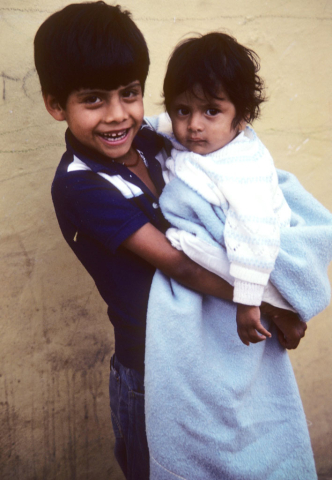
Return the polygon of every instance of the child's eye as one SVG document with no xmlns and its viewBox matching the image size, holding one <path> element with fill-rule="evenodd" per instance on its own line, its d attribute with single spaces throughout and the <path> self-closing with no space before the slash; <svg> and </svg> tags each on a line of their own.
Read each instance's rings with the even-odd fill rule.
<svg viewBox="0 0 332 480">
<path fill-rule="evenodd" d="M 217 109 L 213 108 L 210 108 L 206 110 L 206 114 L 209 116 L 215 116 L 219 113 L 221 112 Z"/>
<path fill-rule="evenodd" d="M 185 116 L 189 114 L 190 113 L 188 108 L 184 107 L 181 107 L 177 109 L 177 112 L 179 116 Z"/>
</svg>

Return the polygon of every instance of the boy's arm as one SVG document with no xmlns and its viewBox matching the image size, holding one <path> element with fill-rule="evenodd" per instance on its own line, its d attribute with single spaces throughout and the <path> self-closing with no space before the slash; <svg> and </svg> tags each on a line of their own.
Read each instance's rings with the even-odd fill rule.
<svg viewBox="0 0 332 480">
<path fill-rule="evenodd" d="M 279 342 L 284 348 L 291 349 L 296 349 L 304 335 L 307 328 L 307 324 L 305 322 L 301 321 L 297 314 L 289 310 L 284 310 L 263 302 L 260 307 L 261 313 L 274 322 L 277 328 Z"/>
<path fill-rule="evenodd" d="M 212 295 L 222 299 L 232 301 L 233 297 L 233 287 L 224 280 L 195 263 L 187 257 L 184 253 L 173 248 L 163 233 L 162 233 L 151 224 L 147 223 L 124 241 L 122 245 L 154 266 L 159 269 L 165 274 L 174 279 L 185 286 L 204 294 Z"/>
<path fill-rule="evenodd" d="M 198 265 L 188 258 L 184 253 L 173 248 L 164 235 L 151 224 L 147 223 L 124 241 L 121 245 L 147 261 L 167 275 L 173 278 L 187 287 L 205 294 L 212 295 L 218 298 L 230 301 L 233 299 L 233 287 L 218 276 Z M 263 314 L 275 322 L 278 328 L 282 330 L 283 334 L 278 335 L 281 344 L 286 348 L 296 348 L 304 334 L 307 327 L 305 323 L 299 320 L 296 314 L 264 303 L 261 308 Z M 257 333 L 257 341 L 261 341 L 261 336 Z"/>
</svg>

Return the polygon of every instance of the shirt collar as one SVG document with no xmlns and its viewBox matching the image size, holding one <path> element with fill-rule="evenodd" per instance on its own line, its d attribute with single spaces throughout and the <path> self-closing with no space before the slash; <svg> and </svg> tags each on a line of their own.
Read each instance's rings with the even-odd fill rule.
<svg viewBox="0 0 332 480">
<path fill-rule="evenodd" d="M 138 185 L 146 193 L 154 197 L 148 188 L 139 178 L 132 174 L 129 169 L 120 163 L 113 161 L 109 158 L 93 150 L 86 147 L 80 142 L 76 138 L 68 128 L 65 135 L 66 144 L 68 152 L 76 156 L 88 166 L 90 170 L 96 173 L 104 173 L 114 175 L 120 175 L 125 179 Z M 160 195 L 165 185 L 159 161 L 155 157 L 165 145 L 162 137 L 161 137 L 144 122 L 137 134 L 133 142 L 134 147 L 142 152 L 147 163 L 151 178 L 157 189 L 158 194 Z"/>
</svg>

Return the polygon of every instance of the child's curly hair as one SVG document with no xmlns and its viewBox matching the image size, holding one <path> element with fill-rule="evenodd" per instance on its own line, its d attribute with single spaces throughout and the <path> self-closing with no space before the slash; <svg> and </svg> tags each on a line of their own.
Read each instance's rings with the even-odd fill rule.
<svg viewBox="0 0 332 480">
<path fill-rule="evenodd" d="M 236 128 L 242 120 L 251 123 L 260 115 L 260 104 L 265 101 L 264 83 L 257 73 L 260 69 L 259 58 L 255 52 L 241 45 L 232 37 L 223 33 L 213 32 L 196 38 L 186 39 L 176 47 L 170 58 L 164 82 L 164 101 L 166 109 L 169 113 L 171 103 L 177 96 L 188 90 L 194 94 L 194 89 L 198 84 L 207 96 L 217 98 L 221 88 L 235 106 L 236 114 L 231 127 Z"/>
</svg>

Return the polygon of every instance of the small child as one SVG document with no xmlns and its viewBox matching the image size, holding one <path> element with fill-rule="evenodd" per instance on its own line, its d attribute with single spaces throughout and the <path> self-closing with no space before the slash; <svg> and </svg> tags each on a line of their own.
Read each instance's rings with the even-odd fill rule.
<svg viewBox="0 0 332 480">
<path fill-rule="evenodd" d="M 229 262 L 229 273 L 234 279 L 234 300 L 237 304 L 237 323 L 240 339 L 246 344 L 263 340 L 272 335 L 261 324 L 259 307 L 279 250 L 280 240 L 280 228 L 290 226 L 291 211 L 278 184 L 278 178 L 271 156 L 252 129 L 246 125 L 258 117 L 260 112 L 260 104 L 264 101 L 263 82 L 257 74 L 259 67 L 258 56 L 225 33 L 211 33 L 204 36 L 185 41 L 175 49 L 170 60 L 164 82 L 165 106 L 172 123 L 173 136 L 169 137 L 173 143 L 171 158 L 166 161 L 167 179 L 178 177 L 198 192 L 211 204 L 222 209 L 225 216 L 224 238 L 218 240 L 226 249 Z M 179 233 L 173 229 L 167 234 L 172 244 L 179 249 Z M 167 134 L 169 125 L 160 119 L 159 126 L 161 133 Z M 205 267 L 209 267 L 203 255 L 201 262 Z"/>
<path fill-rule="evenodd" d="M 150 448 L 150 480 L 182 478 L 198 480 L 316 479 L 316 474 L 308 430 L 298 390 L 289 359 L 283 348 L 288 335 L 275 330 L 262 311 L 262 325 L 260 319 L 260 306 L 271 273 L 275 287 L 273 292 L 279 302 L 283 297 L 304 320 L 308 320 L 328 305 L 331 291 L 326 271 L 332 255 L 332 217 L 289 173 L 276 171 L 271 157 L 252 129 L 246 125 L 256 119 L 263 99 L 263 84 L 257 73 L 259 67 L 256 54 L 223 33 L 212 33 L 180 43 L 172 54 L 164 82 L 165 103 L 169 118 L 165 115 L 149 119 L 151 126 L 171 141 L 170 157 L 166 159 L 165 180 L 169 180 L 160 198 L 160 209 L 173 227 L 165 234 L 174 246 L 215 273 L 234 278 L 234 304 L 189 290 L 157 270 L 151 286 L 147 319 L 145 375 L 147 439 Z M 243 348 L 243 344 L 256 343 L 255 348 Z M 260 342 L 270 335 L 269 328 L 274 336 L 267 342 Z M 233 327 L 236 318 L 240 340 Z"/>
</svg>

